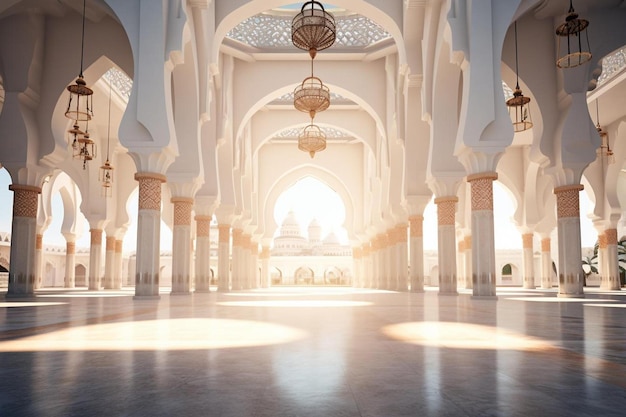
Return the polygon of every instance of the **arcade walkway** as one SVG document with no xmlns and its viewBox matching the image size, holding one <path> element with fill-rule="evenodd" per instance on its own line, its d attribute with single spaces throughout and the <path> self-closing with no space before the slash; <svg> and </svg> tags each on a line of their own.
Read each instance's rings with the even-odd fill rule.
<svg viewBox="0 0 626 417">
<path fill-rule="evenodd" d="M 440 296 L 431 288 L 424 295 L 344 288 L 284 288 L 248 292 L 197 294 L 190 296 L 162 295 L 160 300 L 133 300 L 132 292 L 41 291 L 33 300 L 8 302 L 0 296 L 0 416 L 239 416 L 326 416 L 600 416 L 623 415 L 626 404 L 626 292 L 604 292 L 587 288 L 585 299 L 557 299 L 555 291 L 498 289 L 498 301 L 473 299 L 470 295 Z"/>
</svg>

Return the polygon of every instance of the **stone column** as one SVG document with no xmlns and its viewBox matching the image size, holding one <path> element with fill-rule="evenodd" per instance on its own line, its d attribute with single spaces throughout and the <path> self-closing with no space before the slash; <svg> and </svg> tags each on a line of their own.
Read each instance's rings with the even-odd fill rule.
<svg viewBox="0 0 626 417">
<path fill-rule="evenodd" d="M 597 272 L 601 279 L 601 289 L 606 289 L 609 287 L 607 285 L 606 274 L 608 266 L 607 265 L 607 242 L 606 235 L 604 231 L 598 234 L 598 243 Z"/>
<path fill-rule="evenodd" d="M 618 251 L 617 242 L 618 244 L 617 232 L 616 228 L 606 229 L 604 234 L 606 238 L 606 271 L 604 272 L 602 277 L 604 286 L 602 286 L 608 290 L 621 290 L 621 286 L 619 272 Z"/>
<path fill-rule="evenodd" d="M 210 292 L 210 282 L 211 278 L 210 263 L 210 228 L 211 216 L 200 215 L 195 216 L 196 224 L 196 246 L 195 269 L 195 292 L 202 293 Z"/>
<path fill-rule="evenodd" d="M 387 290 L 389 287 L 389 261 L 388 242 L 388 238 L 387 233 L 383 233 L 379 235 L 378 242 L 379 242 L 380 264 L 380 282 L 379 288 Z"/>
<path fill-rule="evenodd" d="M 271 279 L 269 266 L 270 254 L 270 247 L 263 245 L 259 257 L 261 261 L 261 288 L 269 288 L 271 285 Z"/>
<path fill-rule="evenodd" d="M 103 232 L 102 229 L 90 229 L 91 238 L 90 247 L 89 267 L 88 288 L 90 290 L 100 290 L 102 289 L 100 272 L 101 268 L 102 240 L 102 236 Z"/>
<path fill-rule="evenodd" d="M 533 233 L 525 233 L 522 235 L 523 247 L 523 288 L 528 289 L 535 289 L 534 270 L 534 265 L 533 242 Z"/>
<path fill-rule="evenodd" d="M 159 298 L 160 248 L 161 197 L 161 184 L 166 181 L 166 177 L 157 173 L 136 173 L 135 178 L 139 183 L 139 197 L 138 204 L 136 266 L 135 285 L 135 296 L 145 298 Z"/>
<path fill-rule="evenodd" d="M 105 266 L 104 277 L 104 289 L 115 289 L 115 271 L 114 273 L 115 265 L 115 244 L 116 240 L 115 236 L 111 236 L 107 235 L 106 240 Z"/>
<path fill-rule="evenodd" d="M 171 201 L 174 205 L 173 239 L 172 258 L 172 285 L 171 294 L 182 295 L 189 295 L 191 292 L 191 273 L 190 269 L 192 256 L 191 251 L 191 214 L 194 201 L 192 198 L 182 197 L 172 197 Z"/>
<path fill-rule="evenodd" d="M 75 288 L 75 241 L 66 240 L 66 256 L 65 273 L 64 286 L 67 288 Z"/>
<path fill-rule="evenodd" d="M 551 248 L 551 240 L 548 236 L 541 239 L 541 289 L 552 289 L 552 271 Z"/>
<path fill-rule="evenodd" d="M 456 251 L 455 213 L 458 200 L 457 196 L 438 197 L 434 201 L 437 207 L 438 225 L 438 253 L 439 275 L 439 295 L 454 295 L 458 294 L 457 290 Z"/>
<path fill-rule="evenodd" d="M 465 259 L 467 255 L 465 248 L 465 242 L 463 236 L 461 235 L 457 243 L 457 251 L 458 255 L 457 264 L 457 286 L 465 287 L 467 279 L 467 274 L 465 270 Z"/>
<path fill-rule="evenodd" d="M 387 240 L 387 248 L 386 250 L 388 262 L 388 274 L 387 289 L 392 290 L 397 290 L 398 273 L 398 264 L 397 237 L 395 228 L 391 228 L 386 232 Z"/>
<path fill-rule="evenodd" d="M 36 234 L 35 253 L 35 268 L 36 274 L 35 285 L 35 289 L 41 288 L 43 284 L 43 236 L 40 232 Z"/>
<path fill-rule="evenodd" d="M 372 238 L 370 245 L 371 267 L 371 288 L 380 288 L 380 257 L 379 248 L 378 235 Z"/>
<path fill-rule="evenodd" d="M 249 235 L 242 233 L 241 240 L 241 267 L 240 271 L 241 285 L 242 289 L 252 289 L 251 264 L 251 240 Z"/>
<path fill-rule="evenodd" d="M 352 248 L 353 266 L 353 270 L 354 272 L 352 286 L 356 288 L 362 287 L 361 264 L 362 256 L 362 252 L 361 247 L 357 246 Z"/>
<path fill-rule="evenodd" d="M 35 261 L 36 241 L 38 198 L 41 188 L 32 186 L 12 184 L 8 188 L 14 192 L 11 244 L 9 278 L 7 298 L 16 297 L 27 297 L 34 294 L 35 284 Z"/>
<path fill-rule="evenodd" d="M 226 224 L 220 224 L 218 227 L 218 286 L 217 290 L 221 292 L 230 292 L 230 225 Z"/>
<path fill-rule="evenodd" d="M 397 226 L 396 226 L 398 254 L 398 266 L 397 270 L 398 278 L 398 284 L 397 289 L 400 291 L 408 291 L 408 241 L 407 232 L 408 224 L 402 224 Z"/>
<path fill-rule="evenodd" d="M 250 244 L 250 274 L 251 280 L 250 282 L 252 290 L 260 287 L 259 280 L 259 247 L 257 242 L 251 241 Z"/>
<path fill-rule="evenodd" d="M 370 242 L 365 242 L 362 247 L 362 261 L 363 283 L 363 288 L 372 288 L 372 273 L 373 269 L 372 264 L 372 259 Z"/>
<path fill-rule="evenodd" d="M 464 257 L 465 265 L 464 270 L 465 268 L 465 289 L 473 289 L 473 284 L 472 273 L 473 275 L 472 266 L 472 235 L 465 235 L 464 240 L 465 255 Z"/>
<path fill-rule="evenodd" d="M 123 283 L 123 239 L 115 239 L 114 268 L 114 283 L 113 285 L 114 289 L 122 289 Z"/>
<path fill-rule="evenodd" d="M 409 246 L 410 248 L 410 278 L 411 292 L 424 292 L 424 263 L 423 240 L 423 215 L 415 215 L 410 217 L 409 216 L 410 238 Z"/>
<path fill-rule="evenodd" d="M 471 186 L 471 227 L 473 239 L 472 250 L 472 275 L 473 295 L 480 297 L 496 297 L 495 253 L 494 236 L 493 199 L 493 182 L 499 176 L 494 172 L 485 172 L 469 175 L 467 179 Z"/>
<path fill-rule="evenodd" d="M 243 285 L 241 281 L 242 251 L 241 244 L 242 246 L 242 238 L 243 232 L 241 229 L 233 228 L 232 231 L 232 259 L 231 264 L 232 286 L 232 290 L 239 290 L 243 289 Z"/>
<path fill-rule="evenodd" d="M 579 184 L 557 187 L 553 190 L 556 195 L 557 205 L 557 220 L 558 238 L 559 266 L 558 270 L 559 276 L 559 297 L 575 297 L 583 295 L 584 274 L 581 262 L 582 257 L 581 252 L 580 218 L 579 203 L 579 193 L 584 187 Z"/>
</svg>

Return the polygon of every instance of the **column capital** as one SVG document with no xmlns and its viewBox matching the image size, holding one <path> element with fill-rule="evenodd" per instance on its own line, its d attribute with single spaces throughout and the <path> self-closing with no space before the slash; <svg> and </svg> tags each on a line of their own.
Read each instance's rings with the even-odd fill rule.
<svg viewBox="0 0 626 417">
<path fill-rule="evenodd" d="M 567 185 L 554 188 L 554 193 L 557 198 L 557 218 L 565 218 L 578 217 L 580 216 L 579 201 L 579 192 L 585 188 L 582 184 L 575 184 L 573 185 Z"/>
</svg>

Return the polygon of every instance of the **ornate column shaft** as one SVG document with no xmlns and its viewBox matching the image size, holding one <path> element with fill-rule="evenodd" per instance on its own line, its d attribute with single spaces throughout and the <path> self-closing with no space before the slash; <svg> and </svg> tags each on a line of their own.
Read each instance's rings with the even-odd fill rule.
<svg viewBox="0 0 626 417">
<path fill-rule="evenodd" d="M 43 235 L 39 233 L 36 234 L 35 253 L 35 272 L 36 270 L 35 278 L 36 276 L 35 283 L 35 289 L 41 288 L 43 284 Z"/>
<path fill-rule="evenodd" d="M 171 201 L 174 205 L 173 239 L 172 256 L 172 294 L 189 295 L 191 292 L 191 261 L 192 257 L 191 250 L 191 214 L 194 201 L 192 198 L 182 197 L 172 197 Z"/>
<path fill-rule="evenodd" d="M 613 228 L 605 230 L 606 242 L 607 246 L 606 251 L 606 264 L 607 268 L 606 273 L 603 274 L 603 281 L 606 276 L 606 289 L 611 290 L 620 290 L 621 286 L 619 272 L 618 251 L 617 242 L 618 244 L 617 229 Z"/>
<path fill-rule="evenodd" d="M 397 290 L 398 273 L 398 268 L 397 236 L 395 228 L 387 230 L 387 250 L 386 248 L 388 263 L 388 280 L 387 289 L 392 290 Z"/>
<path fill-rule="evenodd" d="M 465 259 L 467 255 L 465 247 L 465 242 L 463 236 L 461 236 L 457 243 L 457 251 L 458 255 L 457 266 L 457 286 L 465 286 L 466 281 L 467 279 L 467 275 L 465 269 Z"/>
<path fill-rule="evenodd" d="M 89 267 L 88 290 L 101 290 L 102 286 L 100 273 L 101 267 L 102 243 L 102 235 L 103 233 L 102 229 L 90 229 L 91 238 L 90 247 Z"/>
<path fill-rule="evenodd" d="M 124 281 L 123 276 L 123 239 L 115 239 L 114 268 L 114 283 L 113 285 L 114 289 L 121 289 L 123 285 Z"/>
<path fill-rule="evenodd" d="M 251 241 L 250 244 L 250 274 L 251 280 L 250 282 L 252 290 L 260 287 L 259 276 L 259 247 L 257 242 Z"/>
<path fill-rule="evenodd" d="M 263 246 L 259 256 L 261 263 L 261 288 L 269 288 L 271 284 L 271 277 L 269 265 L 270 255 L 270 246 Z"/>
<path fill-rule="evenodd" d="M 242 265 L 242 240 L 243 230 L 234 228 L 232 230 L 232 259 L 231 263 L 232 285 L 232 290 L 239 290 L 243 289 L 242 279 L 241 275 Z"/>
<path fill-rule="evenodd" d="M 548 289 L 552 288 L 552 272 L 551 247 L 551 240 L 548 236 L 541 239 L 541 289 Z"/>
<path fill-rule="evenodd" d="M 435 198 L 434 202 L 437 206 L 438 226 L 438 253 L 439 275 L 439 294 L 444 295 L 453 295 L 457 294 L 456 257 L 456 243 L 455 218 L 456 204 L 459 199 L 455 196 Z"/>
<path fill-rule="evenodd" d="M 466 180 L 471 184 L 471 226 L 473 239 L 472 248 L 472 275 L 473 295 L 481 297 L 496 297 L 495 253 L 494 236 L 493 197 L 493 182 L 499 176 L 494 171 L 469 175 Z"/>
<path fill-rule="evenodd" d="M 353 247 L 352 251 L 353 263 L 353 270 L 354 272 L 352 286 L 356 288 L 362 287 L 362 278 L 361 273 L 362 275 L 361 267 L 362 255 L 362 251 L 361 247 Z"/>
<path fill-rule="evenodd" d="M 226 224 L 220 224 L 218 227 L 218 286 L 217 290 L 221 292 L 226 292 L 230 291 L 230 225 Z"/>
<path fill-rule="evenodd" d="M 210 292 L 210 287 L 211 274 L 210 267 L 210 228 L 211 216 L 199 215 L 195 215 L 196 225 L 196 243 L 195 266 L 195 292 Z"/>
<path fill-rule="evenodd" d="M 522 235 L 523 247 L 523 288 L 530 289 L 535 289 L 534 271 L 533 238 L 533 233 L 526 233 Z"/>
<path fill-rule="evenodd" d="M 558 240 L 559 264 L 558 272 L 559 278 L 559 297 L 577 297 L 583 294 L 584 275 L 581 262 L 582 257 L 581 250 L 580 218 L 579 201 L 579 192 L 584 188 L 581 184 L 557 187 L 553 190 L 556 195 L 557 205 L 557 218 Z"/>
<path fill-rule="evenodd" d="M 75 241 L 66 240 L 66 257 L 65 272 L 64 287 L 69 288 L 75 288 Z"/>
<path fill-rule="evenodd" d="M 407 232 L 408 224 L 401 224 L 396 227 L 398 255 L 398 266 L 397 270 L 398 278 L 398 282 L 397 289 L 400 291 L 408 291 L 408 241 Z"/>
<path fill-rule="evenodd" d="M 14 192 L 11 244 L 9 279 L 7 297 L 21 297 L 33 295 L 35 287 L 36 237 L 36 221 L 38 205 L 38 195 L 42 188 L 32 186 L 12 184 L 8 188 Z"/>
<path fill-rule="evenodd" d="M 115 263 L 115 244 L 116 240 L 115 236 L 111 236 L 107 235 L 105 243 L 106 247 L 105 258 L 104 285 L 104 289 L 115 289 L 114 275 Z"/>
<path fill-rule="evenodd" d="M 465 254 L 464 258 L 465 266 L 464 265 L 465 273 L 465 289 L 473 289 L 473 284 L 472 273 L 473 275 L 472 266 L 472 235 L 465 235 L 464 240 Z"/>
<path fill-rule="evenodd" d="M 373 261 L 372 257 L 371 244 L 370 242 L 366 242 L 363 246 L 362 252 L 363 256 L 362 267 L 364 278 L 363 284 L 364 288 L 373 288 L 372 278 L 373 266 Z"/>
<path fill-rule="evenodd" d="M 410 280 L 411 292 L 424 292 L 424 262 L 423 239 L 423 215 L 416 215 L 409 217 L 410 239 L 409 245 L 410 249 L 409 259 L 410 271 Z"/>
<path fill-rule="evenodd" d="M 602 289 L 608 289 L 608 285 L 607 274 L 608 270 L 607 259 L 607 240 L 606 235 L 604 231 L 598 234 L 598 241 L 597 266 L 598 274 L 601 279 L 601 285 L 600 285 Z"/>
<path fill-rule="evenodd" d="M 160 249 L 161 196 L 161 184 L 166 181 L 166 176 L 156 173 L 136 173 L 135 178 L 139 183 L 139 199 L 138 204 L 136 265 L 135 292 L 135 297 L 159 297 Z"/>
</svg>

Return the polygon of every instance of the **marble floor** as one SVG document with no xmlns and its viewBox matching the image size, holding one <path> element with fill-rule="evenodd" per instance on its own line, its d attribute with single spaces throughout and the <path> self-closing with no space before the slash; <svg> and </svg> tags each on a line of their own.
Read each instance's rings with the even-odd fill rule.
<svg viewBox="0 0 626 417">
<path fill-rule="evenodd" d="M 623 416 L 626 412 L 626 292 L 607 292 L 587 288 L 584 298 L 556 298 L 556 290 L 524 290 L 517 288 L 498 288 L 498 300 L 473 299 L 466 291 L 457 296 L 439 296 L 434 288 L 419 294 L 345 288 L 316 288 L 288 287 L 243 292 L 198 294 L 186 296 L 162 294 L 160 300 L 134 300 L 132 291 L 41 290 L 34 299 L 0 301 L 0 416 L 272 416 L 373 416 Z"/>
</svg>

